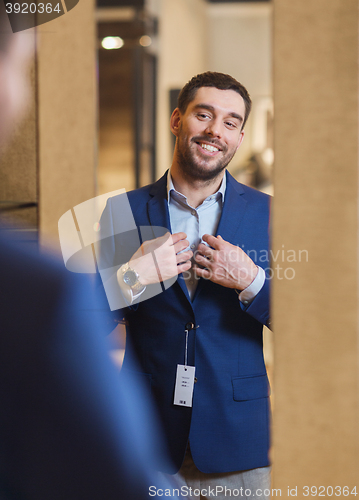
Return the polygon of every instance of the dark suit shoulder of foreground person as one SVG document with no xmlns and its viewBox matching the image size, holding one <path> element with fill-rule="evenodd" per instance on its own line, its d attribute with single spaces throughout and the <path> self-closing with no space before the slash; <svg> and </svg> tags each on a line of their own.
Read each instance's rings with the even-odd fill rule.
<svg viewBox="0 0 359 500">
<path fill-rule="evenodd" d="M 0 233 L 0 498 L 35 500 L 134 500 L 148 498 L 149 486 L 166 487 L 152 467 L 157 467 L 160 454 L 160 441 L 147 401 L 137 387 L 134 391 L 131 380 L 122 380 L 109 358 L 105 339 L 100 324 L 95 316 L 89 283 L 85 277 L 67 272 L 51 258 L 39 258 L 35 252 L 25 252 L 16 244 L 5 242 Z"/>
</svg>

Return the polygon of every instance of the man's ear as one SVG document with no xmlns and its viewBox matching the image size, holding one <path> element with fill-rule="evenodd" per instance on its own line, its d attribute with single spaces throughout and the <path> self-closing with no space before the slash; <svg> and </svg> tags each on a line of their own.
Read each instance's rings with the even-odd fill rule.
<svg viewBox="0 0 359 500">
<path fill-rule="evenodd" d="M 240 146 L 244 138 L 244 135 L 245 133 L 243 129 L 240 133 L 240 135 L 236 150 L 238 150 L 238 149 Z"/>
<path fill-rule="evenodd" d="M 181 114 L 178 108 L 176 108 L 173 112 L 170 119 L 170 128 L 172 133 L 177 137 L 180 126 L 181 118 Z"/>
</svg>

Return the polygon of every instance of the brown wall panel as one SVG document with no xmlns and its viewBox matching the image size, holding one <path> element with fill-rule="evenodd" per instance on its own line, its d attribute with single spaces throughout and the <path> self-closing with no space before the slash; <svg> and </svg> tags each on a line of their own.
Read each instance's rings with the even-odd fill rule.
<svg viewBox="0 0 359 500">
<path fill-rule="evenodd" d="M 295 279 L 274 279 L 273 314 L 275 335 L 274 416 L 274 487 L 282 488 L 282 496 L 286 497 L 287 486 L 298 487 L 298 497 L 303 498 L 303 486 L 358 486 L 359 445 L 358 376 L 358 69 L 358 0 L 274 0 L 274 84 L 275 106 L 275 197 L 273 211 L 273 255 L 280 251 L 275 265 L 295 270 Z M 299 250 L 307 250 L 308 259 L 299 262 Z"/>
</svg>

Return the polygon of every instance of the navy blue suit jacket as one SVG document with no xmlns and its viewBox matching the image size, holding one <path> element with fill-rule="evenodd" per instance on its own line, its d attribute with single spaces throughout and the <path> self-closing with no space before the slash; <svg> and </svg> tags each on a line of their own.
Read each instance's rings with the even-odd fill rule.
<svg viewBox="0 0 359 500">
<path fill-rule="evenodd" d="M 143 374 L 158 406 L 174 467 L 172 473 L 180 468 L 189 439 L 194 463 L 204 472 L 209 473 L 245 470 L 268 465 L 269 431 L 269 388 L 263 356 L 262 329 L 269 319 L 269 280 L 247 308 L 239 302 L 237 292 L 201 278 L 192 302 L 181 274 L 173 286 L 147 300 L 140 299 L 139 303 L 121 311 L 127 322 L 128 341 L 124 363 L 124 370 L 134 357 L 139 360 Z M 227 172 L 227 185 L 223 209 L 217 232 L 226 240 L 248 252 L 253 261 L 265 269 L 269 264 L 269 213 L 270 197 L 255 190 L 240 184 Z M 136 249 L 125 231 L 126 222 L 123 213 L 123 194 L 109 199 L 101 220 L 101 225 L 107 234 L 112 234 L 103 245 L 100 267 L 115 270 L 130 258 Z M 170 229 L 165 176 L 152 185 L 127 193 L 136 226 L 161 226 Z M 185 325 L 190 322 L 199 327 L 189 332 L 188 349 L 188 364 L 196 366 L 196 380 L 192 408 L 173 405 L 173 399 L 177 364 L 184 364 L 185 342 Z"/>
<path fill-rule="evenodd" d="M 88 279 L 68 272 L 51 259 L 26 252 L 0 238 L 0 499 L 23 500 L 114 500 L 127 499 L 142 500 L 149 497 L 149 486 L 163 487 L 164 483 L 152 469 L 159 466 L 160 442 L 145 396 L 136 389 L 130 379 L 122 380 L 109 358 L 104 330 L 95 312 Z"/>
</svg>

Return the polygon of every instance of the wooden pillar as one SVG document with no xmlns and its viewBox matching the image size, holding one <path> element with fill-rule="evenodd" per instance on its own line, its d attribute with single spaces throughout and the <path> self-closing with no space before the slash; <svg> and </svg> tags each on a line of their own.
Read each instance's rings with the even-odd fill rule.
<svg viewBox="0 0 359 500">
<path fill-rule="evenodd" d="M 73 206 L 96 196 L 95 172 L 97 153 L 96 98 L 96 29 L 94 12 L 95 0 L 83 0 L 64 15 L 38 27 L 18 32 L 15 36 L 25 37 L 34 47 L 33 63 L 31 67 L 31 86 L 29 108 L 25 118 L 18 127 L 11 141 L 1 152 L 0 203 L 13 208 L 1 216 L 14 227 L 28 229 L 27 234 L 39 232 L 41 242 L 49 241 L 53 247 L 59 249 L 57 224 L 60 217 Z M 25 202 L 38 205 L 26 209 L 16 206 Z"/>
<path fill-rule="evenodd" d="M 61 216 L 75 205 L 95 196 L 95 171 L 97 146 L 96 125 L 96 29 L 94 11 L 95 5 L 94 0 L 83 0 L 65 15 L 45 25 L 39 27 L 38 61 L 39 165 L 39 217 L 41 234 L 57 238 L 57 222 Z"/>
<path fill-rule="evenodd" d="M 358 0 L 274 0 L 274 89 L 275 111 L 275 197 L 273 211 L 273 299 L 272 304 L 275 344 L 273 444 L 273 488 L 281 488 L 282 498 L 290 498 L 287 488 L 296 489 L 298 498 L 314 496 L 315 488 L 306 495 L 307 487 L 323 487 L 328 497 L 334 487 L 333 497 L 343 497 L 356 486 L 359 494 L 359 446 L 358 323 Z M 280 495 L 273 491 L 273 498 Z"/>
</svg>

